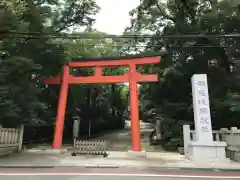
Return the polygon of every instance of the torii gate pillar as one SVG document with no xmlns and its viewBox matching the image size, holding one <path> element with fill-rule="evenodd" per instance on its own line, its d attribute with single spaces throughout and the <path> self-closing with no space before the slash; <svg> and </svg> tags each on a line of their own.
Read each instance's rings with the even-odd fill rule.
<svg viewBox="0 0 240 180">
<path fill-rule="evenodd" d="M 60 149 L 62 145 L 62 139 L 63 135 L 64 123 L 66 107 L 68 92 L 68 87 L 69 81 L 68 83 L 69 75 L 69 67 L 68 65 L 64 65 L 63 67 L 62 80 L 60 90 L 59 100 L 58 104 L 56 121 L 55 132 L 54 134 L 53 149 Z"/>
<path fill-rule="evenodd" d="M 132 151 L 141 151 L 141 143 L 140 130 L 139 111 L 139 105 L 138 90 L 136 78 L 136 65 L 132 64 L 129 67 L 130 76 L 129 81 L 130 99 L 130 110 L 131 124 L 132 142 Z"/>
</svg>

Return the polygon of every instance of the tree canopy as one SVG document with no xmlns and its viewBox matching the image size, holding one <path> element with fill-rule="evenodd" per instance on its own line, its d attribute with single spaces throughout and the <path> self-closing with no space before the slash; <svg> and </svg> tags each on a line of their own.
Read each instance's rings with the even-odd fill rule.
<svg viewBox="0 0 240 180">
<path fill-rule="evenodd" d="M 228 37 L 223 35 L 238 34 L 240 31 L 239 21 L 240 23 L 239 9 L 232 6 L 229 1 L 222 1 L 218 3 L 217 1 L 197 1 L 186 9 L 185 4 L 180 1 L 169 0 L 166 2 L 150 3 L 146 8 L 146 1 L 144 1 L 135 9 L 130 12 L 132 19 L 131 27 L 126 28 L 125 33 L 143 34 L 150 33 L 154 36 L 151 38 L 138 38 L 130 41 L 131 46 L 126 47 L 129 51 L 148 52 L 157 52 L 163 49 L 168 50 L 168 55 L 162 58 L 161 64 L 152 69 L 160 75 L 159 83 L 146 85 L 144 86 L 143 99 L 147 102 L 145 109 L 146 118 L 152 118 L 152 111 L 156 114 L 153 118 L 157 116 L 162 120 L 164 136 L 169 143 L 169 138 L 174 138 L 180 134 L 182 124 L 186 123 L 193 124 L 193 113 L 191 85 L 191 76 L 194 74 L 199 74 L 203 73 L 208 75 L 209 86 L 211 107 L 211 112 L 213 128 L 235 126 L 239 125 L 238 117 L 240 112 L 239 95 L 239 65 L 239 36 Z"/>
<path fill-rule="evenodd" d="M 4 126 L 16 126 L 23 123 L 28 126 L 40 126 L 45 125 L 53 127 L 56 114 L 59 86 L 51 85 L 47 86 L 42 83 L 42 78 L 48 76 L 54 76 L 61 73 L 63 63 L 70 62 L 72 57 L 83 57 L 110 56 L 123 54 L 144 53 L 142 54 L 157 53 L 166 49 L 168 53 L 161 58 L 161 63 L 157 65 L 140 67 L 139 71 L 147 73 L 159 73 L 159 83 L 143 84 L 141 90 L 141 119 L 154 123 L 156 119 L 161 119 L 164 145 L 171 146 L 171 141 L 176 147 L 181 141 L 181 128 L 184 123 L 193 124 L 193 114 L 191 84 L 190 80 L 193 74 L 204 73 L 208 74 L 211 108 L 211 112 L 213 128 L 239 126 L 240 106 L 239 102 L 240 96 L 239 49 L 240 17 L 238 4 L 233 5 L 233 1 L 224 0 L 220 1 L 214 0 L 187 1 L 181 0 L 156 1 L 148 0 L 141 1 L 140 5 L 130 12 L 131 20 L 131 26 L 127 27 L 122 38 L 104 38 L 108 35 L 91 28 L 95 21 L 95 15 L 99 12 L 100 8 L 94 0 L 2 0 L 0 4 L 0 121 Z M 65 132 L 70 138 L 72 125 L 72 118 L 76 113 L 76 107 L 82 111 L 78 114 L 83 120 L 82 132 L 86 133 L 89 122 L 93 122 L 93 128 L 96 133 L 101 131 L 113 129 L 122 128 L 127 115 L 128 103 L 128 87 L 123 85 L 94 85 L 74 85 L 70 87 L 65 126 Z M 128 70 L 124 67 L 104 68 L 104 74 L 123 74 Z M 73 74 L 84 76 L 91 75 L 94 70 L 90 68 L 71 69 Z M 71 34 L 74 30 L 75 34 L 87 36 L 91 38 L 66 38 L 65 34 Z M 141 36 L 145 34 L 151 34 L 147 37 Z"/>
</svg>

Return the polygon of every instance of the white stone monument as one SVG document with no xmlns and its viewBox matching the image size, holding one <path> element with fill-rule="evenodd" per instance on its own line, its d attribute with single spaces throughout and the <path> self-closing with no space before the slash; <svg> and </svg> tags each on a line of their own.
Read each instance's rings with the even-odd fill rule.
<svg viewBox="0 0 240 180">
<path fill-rule="evenodd" d="M 196 136 L 196 140 L 190 141 L 188 145 L 186 154 L 188 158 L 192 160 L 203 161 L 214 161 L 212 162 L 227 161 L 225 150 L 226 144 L 227 143 L 218 141 L 213 141 L 210 110 L 208 89 L 207 76 L 206 74 L 194 74 L 191 80 L 192 86 L 193 105 L 194 113 L 194 119 Z"/>
</svg>

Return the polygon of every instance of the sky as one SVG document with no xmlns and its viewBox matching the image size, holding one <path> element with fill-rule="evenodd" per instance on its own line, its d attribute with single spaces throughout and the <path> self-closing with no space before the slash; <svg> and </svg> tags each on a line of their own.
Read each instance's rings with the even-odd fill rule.
<svg viewBox="0 0 240 180">
<path fill-rule="evenodd" d="M 97 4 L 101 7 L 101 9 L 99 13 L 96 17 L 96 22 L 94 26 L 98 31 L 105 32 L 109 34 L 122 34 L 122 33 L 126 27 L 130 25 L 130 19 L 129 12 L 140 4 L 140 0 L 96 0 Z"/>
</svg>

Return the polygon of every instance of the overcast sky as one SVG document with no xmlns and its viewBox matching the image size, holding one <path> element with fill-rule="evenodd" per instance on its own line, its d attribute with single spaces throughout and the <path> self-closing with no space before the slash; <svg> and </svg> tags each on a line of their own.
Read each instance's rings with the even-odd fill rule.
<svg viewBox="0 0 240 180">
<path fill-rule="evenodd" d="M 97 4 L 101 7 L 100 13 L 96 16 L 96 22 L 94 26 L 97 30 L 111 34 L 120 34 L 124 31 L 125 27 L 129 26 L 130 24 L 130 19 L 129 12 L 140 4 L 140 0 L 96 0 Z"/>
</svg>

